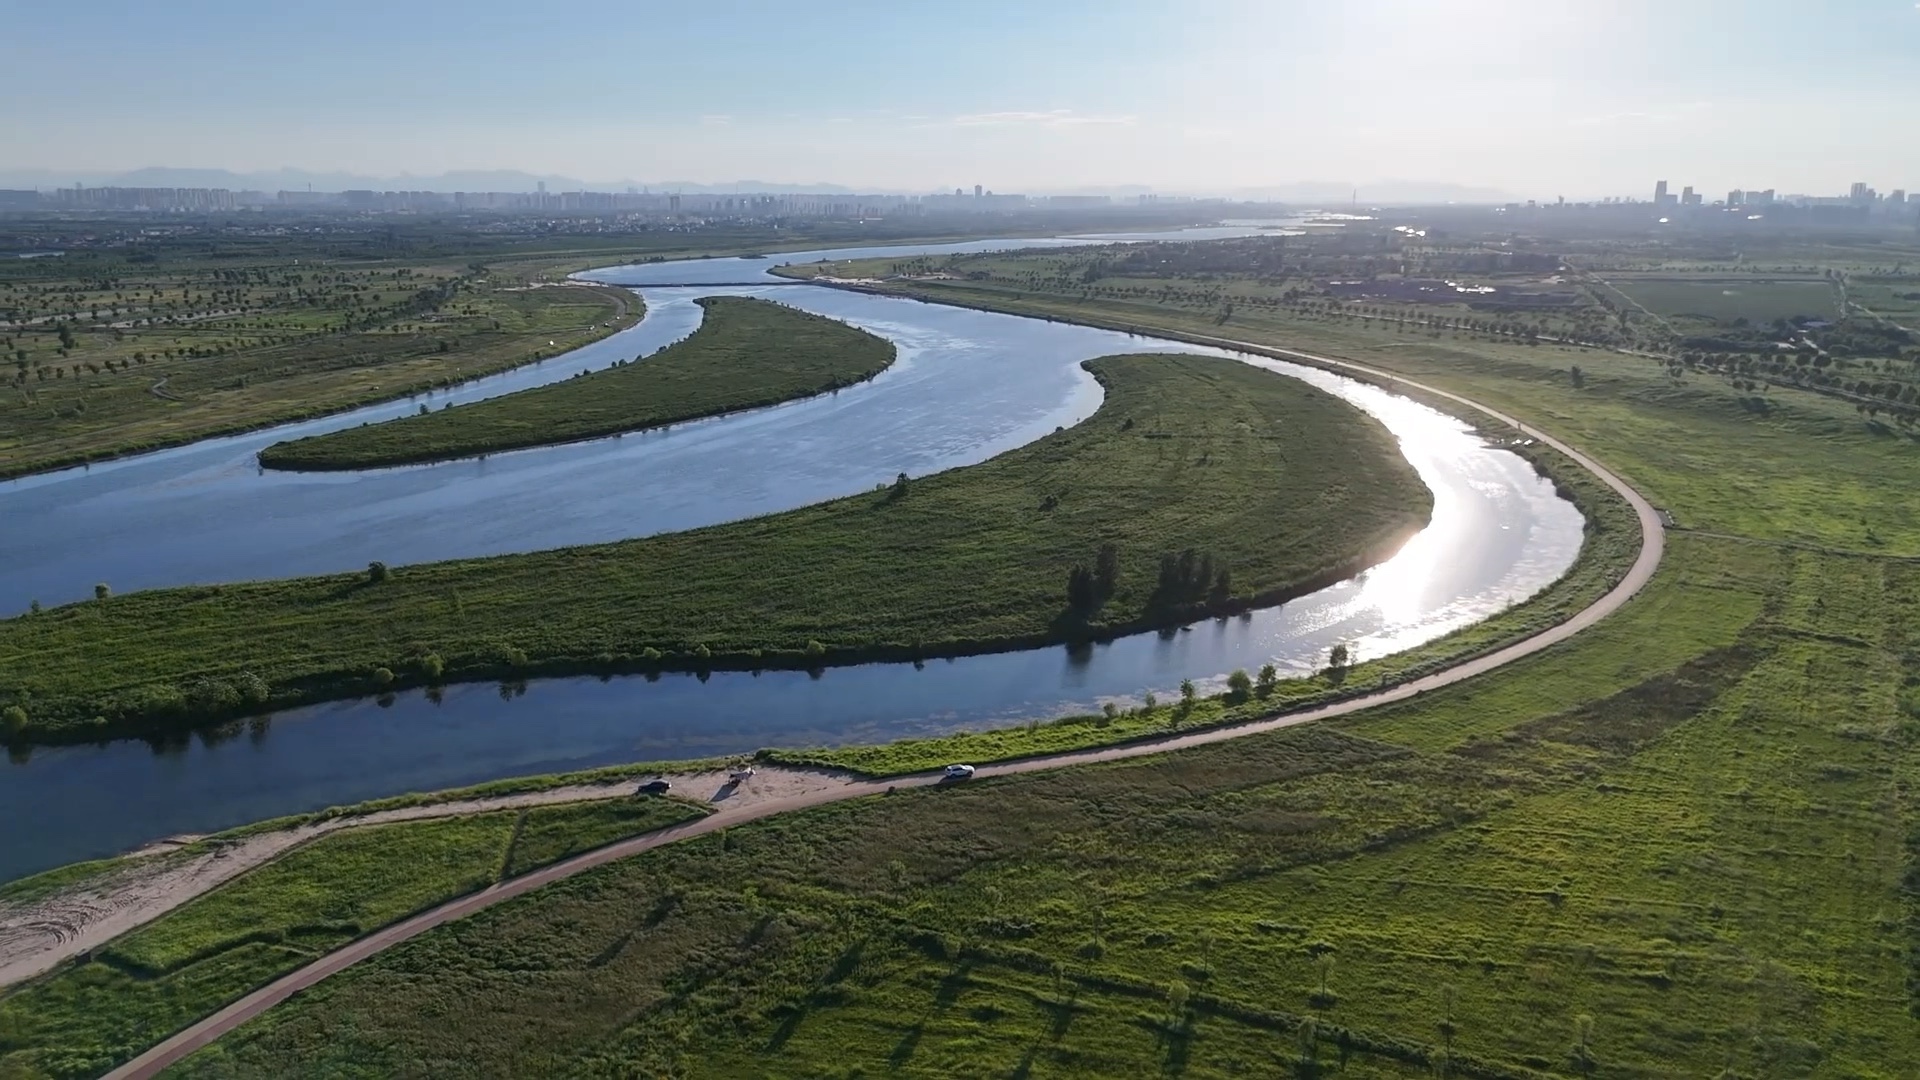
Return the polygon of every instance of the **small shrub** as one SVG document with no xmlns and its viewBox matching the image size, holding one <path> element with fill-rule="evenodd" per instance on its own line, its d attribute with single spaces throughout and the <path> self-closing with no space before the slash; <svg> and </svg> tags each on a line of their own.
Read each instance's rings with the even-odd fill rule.
<svg viewBox="0 0 1920 1080">
<path fill-rule="evenodd" d="M 1249 696 L 1252 690 L 1252 681 L 1244 669 L 1236 669 L 1228 676 L 1228 689 L 1231 700 L 1238 702 L 1245 701 Z"/>
<path fill-rule="evenodd" d="M 105 583 L 99 583 L 94 586 L 94 595 L 97 600 L 104 600 L 110 597 L 111 593 L 110 587 Z"/>
<path fill-rule="evenodd" d="M 702 643 L 695 646 L 692 654 L 701 660 L 710 659 L 712 655 L 710 648 L 706 644 Z"/>
<path fill-rule="evenodd" d="M 373 673 L 373 677 L 376 684 L 380 686 L 385 686 L 389 685 L 393 682 L 395 677 L 393 672 L 390 668 L 382 666 L 375 669 Z"/>
<path fill-rule="evenodd" d="M 1260 698 L 1264 699 L 1270 697 L 1277 687 L 1278 677 L 1276 668 L 1271 662 L 1262 666 L 1255 681 L 1254 692 Z"/>
<path fill-rule="evenodd" d="M 650 646 L 644 648 L 641 654 L 643 659 L 650 661 L 658 661 L 662 659 L 663 655 L 659 649 Z"/>
<path fill-rule="evenodd" d="M 262 705 L 270 699 L 270 687 L 264 678 L 248 670 L 236 677 L 234 685 L 243 702 L 250 705 Z"/>
<path fill-rule="evenodd" d="M 0 710 L 0 730 L 4 730 L 7 735 L 17 735 L 26 727 L 29 718 L 24 708 L 17 704 L 7 706 L 4 710 Z"/>
<path fill-rule="evenodd" d="M 810 639 L 805 646 L 806 655 L 813 657 L 825 656 L 826 649 L 823 643 L 817 640 Z"/>
<path fill-rule="evenodd" d="M 442 676 L 445 670 L 445 661 L 436 653 L 429 653 L 420 660 L 420 669 L 422 674 L 429 679 L 437 679 Z"/>
<path fill-rule="evenodd" d="M 389 569 L 383 561 L 373 561 L 368 564 L 367 576 L 369 583 L 380 583 L 388 580 L 390 573 Z"/>
<path fill-rule="evenodd" d="M 186 689 L 185 698 L 187 706 L 194 712 L 205 714 L 216 714 L 228 712 L 238 707 L 242 702 L 241 693 L 234 685 L 223 680 L 201 677 Z"/>
</svg>

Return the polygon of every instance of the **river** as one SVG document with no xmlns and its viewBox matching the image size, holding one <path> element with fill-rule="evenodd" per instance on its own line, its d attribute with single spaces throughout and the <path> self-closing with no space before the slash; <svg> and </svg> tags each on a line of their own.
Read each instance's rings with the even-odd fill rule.
<svg viewBox="0 0 1920 1080">
<path fill-rule="evenodd" d="M 1212 350 L 1126 334 L 817 287 L 769 284 L 765 270 L 786 261 L 1037 245 L 1024 239 L 614 267 L 583 276 L 638 285 L 649 307 L 641 324 L 567 355 L 420 399 L 474 401 L 653 352 L 697 327 L 699 295 L 759 295 L 857 325 L 897 342 L 900 360 L 874 381 L 825 397 L 645 434 L 433 465 L 343 474 L 264 473 L 252 457 L 269 442 L 414 412 L 414 400 L 0 485 L 0 520 L 7 523 L 0 610 L 78 599 L 103 580 L 118 590 L 328 571 L 609 540 L 735 520 L 869 489 L 901 472 L 917 476 L 978 462 L 1090 415 L 1101 393 L 1079 361 L 1119 352 Z M 1430 640 L 1527 597 L 1562 574 L 1578 553 L 1584 522 L 1519 456 L 1487 446 L 1458 421 L 1377 388 L 1299 365 L 1242 357 L 1334 392 L 1385 422 L 1436 497 L 1432 523 L 1392 559 L 1358 578 L 1271 610 L 1071 652 L 1061 649 L 826 671 L 536 680 L 521 687 L 451 686 L 437 703 L 421 692 L 286 711 L 227 740 L 197 736 L 156 747 L 135 741 L 40 750 L 0 768 L 0 819 L 18 824 L 0 851 L 0 880 L 166 836 L 401 792 L 608 763 L 865 741 L 1019 722 L 1172 691 L 1184 677 L 1215 686 L 1234 668 L 1307 672 L 1344 640 L 1364 659 Z M 649 288 L 658 281 L 713 283 L 691 288 Z"/>
</svg>

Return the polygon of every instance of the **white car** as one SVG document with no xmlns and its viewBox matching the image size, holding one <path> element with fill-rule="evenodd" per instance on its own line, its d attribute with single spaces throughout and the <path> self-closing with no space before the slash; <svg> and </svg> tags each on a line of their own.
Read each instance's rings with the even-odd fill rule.
<svg viewBox="0 0 1920 1080">
<path fill-rule="evenodd" d="M 953 764 L 946 767 L 944 771 L 944 778 L 950 780 L 960 780 L 971 779 L 975 774 L 976 770 L 974 766 L 967 764 Z"/>
</svg>

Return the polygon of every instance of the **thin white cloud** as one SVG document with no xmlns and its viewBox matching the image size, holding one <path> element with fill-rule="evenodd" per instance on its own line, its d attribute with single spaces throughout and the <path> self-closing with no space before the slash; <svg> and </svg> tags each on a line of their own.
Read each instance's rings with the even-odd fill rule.
<svg viewBox="0 0 1920 1080">
<path fill-rule="evenodd" d="M 969 127 L 992 126 L 1018 126 L 1061 127 L 1115 125 L 1132 125 L 1136 119 L 1130 115 L 1093 115 L 1081 114 L 1069 109 L 1055 109 L 1043 111 L 1006 111 L 960 115 L 953 118 L 951 123 L 956 126 Z"/>
<path fill-rule="evenodd" d="M 733 124 L 733 116 L 725 114 L 709 114 L 700 116 L 699 120 L 701 124 L 709 126 L 721 126 Z"/>
</svg>

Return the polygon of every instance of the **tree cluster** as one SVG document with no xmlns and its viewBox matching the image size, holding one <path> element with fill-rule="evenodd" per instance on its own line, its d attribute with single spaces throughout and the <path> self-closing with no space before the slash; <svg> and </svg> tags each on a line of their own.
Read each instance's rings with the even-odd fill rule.
<svg viewBox="0 0 1920 1080">
<path fill-rule="evenodd" d="M 1069 570 L 1067 596 L 1069 609 L 1083 617 L 1092 615 L 1111 598 L 1117 588 L 1119 569 L 1118 548 L 1110 542 L 1102 545 L 1096 556 L 1094 567 L 1090 571 L 1084 564 L 1077 564 Z"/>
<path fill-rule="evenodd" d="M 1225 567 L 1216 565 L 1211 553 L 1197 553 L 1192 547 L 1177 553 L 1165 553 L 1161 556 L 1157 581 L 1151 603 L 1157 607 L 1170 608 L 1206 602 L 1218 603 L 1230 598 L 1232 591 L 1230 572 Z"/>
</svg>

